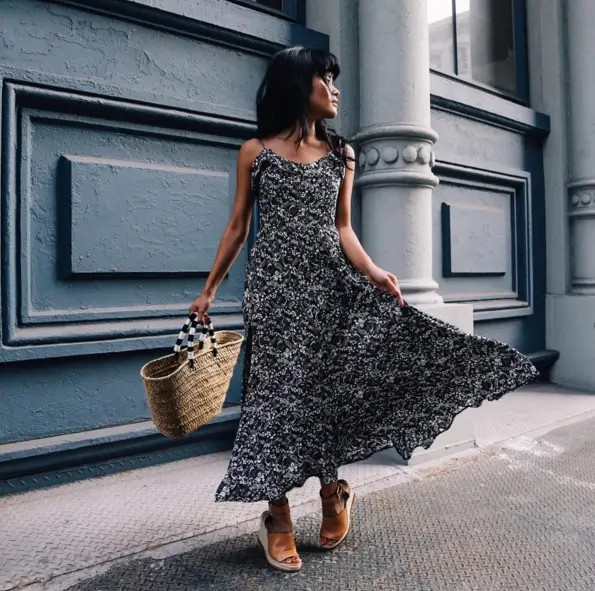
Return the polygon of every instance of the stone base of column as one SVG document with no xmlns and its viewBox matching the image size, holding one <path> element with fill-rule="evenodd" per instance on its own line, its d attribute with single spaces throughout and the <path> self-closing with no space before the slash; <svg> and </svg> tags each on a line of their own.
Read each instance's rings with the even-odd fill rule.
<svg viewBox="0 0 595 591">
<path fill-rule="evenodd" d="M 473 308 L 473 304 L 460 304 L 453 303 L 449 304 L 443 304 L 421 305 L 415 306 L 424 312 L 452 325 L 470 334 L 474 334 Z"/>
<path fill-rule="evenodd" d="M 409 461 L 400 460 L 400 463 L 411 465 L 439 458 L 475 447 L 474 424 L 472 410 L 467 410 L 458 415 L 449 430 L 438 436 L 430 448 L 426 450 L 420 448 L 415 451 Z M 451 324 L 464 331 L 473 334 L 473 306 L 469 304 L 436 304 L 434 305 L 420 305 L 416 307 L 426 313 Z"/>
<path fill-rule="evenodd" d="M 567 294 L 565 295 L 549 295 L 546 300 L 547 308 L 547 347 L 560 351 L 560 358 L 553 367 L 551 373 L 551 378 L 554 383 L 565 386 L 595 391 L 595 295 L 585 295 Z"/>
</svg>

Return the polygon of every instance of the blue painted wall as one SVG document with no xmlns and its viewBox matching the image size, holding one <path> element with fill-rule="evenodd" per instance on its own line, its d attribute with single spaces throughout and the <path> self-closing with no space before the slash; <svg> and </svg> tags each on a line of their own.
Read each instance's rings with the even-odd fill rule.
<svg viewBox="0 0 595 591">
<path fill-rule="evenodd" d="M 439 292 L 446 302 L 472 303 L 474 307 L 474 333 L 506 342 L 528 354 L 545 351 L 545 204 L 542 144 L 549 132 L 549 118 L 505 97 L 492 94 L 455 79 L 432 74 L 432 126 L 439 134 L 434 171 L 441 181 L 433 196 L 433 228 L 434 277 L 439 283 Z"/>
<path fill-rule="evenodd" d="M 235 159 L 239 145 L 254 132 L 253 99 L 269 56 L 281 47 L 299 42 L 325 46 L 328 39 L 295 23 L 228 2 L 122 0 L 67 2 L 8 0 L 0 2 L 1 170 L 1 221 L 0 444 L 147 420 L 149 414 L 139 373 L 142 364 L 171 347 L 190 301 L 200 293 L 232 206 L 235 187 Z M 222 285 L 212 310 L 215 327 L 242 329 L 241 303 L 246 247 Z M 229 396 L 231 402 L 239 399 L 239 377 L 235 375 Z"/>
<path fill-rule="evenodd" d="M 297 43 L 326 46 L 327 38 L 296 23 L 222 0 L 5 0 L 0 3 L 0 139 L 0 257 L 0 444 L 144 421 L 150 418 L 139 373 L 142 364 L 170 348 L 189 302 L 200 292 L 231 207 L 235 186 L 235 159 L 238 146 L 254 132 L 253 98 L 269 56 L 281 47 Z M 476 309 L 476 332 L 504 340 L 529 353 L 544 349 L 544 211 L 541 145 L 548 127 L 532 110 L 483 92 L 474 99 L 472 88 L 432 75 L 433 126 L 439 133 L 436 173 L 442 178 L 434 197 L 434 273 L 445 301 L 472 301 Z M 212 313 L 217 328 L 242 328 L 240 309 L 246 248 L 220 288 Z M 230 402 L 239 401 L 239 362 L 229 394 Z"/>
</svg>

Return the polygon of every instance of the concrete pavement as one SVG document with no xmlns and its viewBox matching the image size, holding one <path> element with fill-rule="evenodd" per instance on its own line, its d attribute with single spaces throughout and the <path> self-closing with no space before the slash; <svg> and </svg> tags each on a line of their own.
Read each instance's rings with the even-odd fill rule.
<svg viewBox="0 0 595 591">
<path fill-rule="evenodd" d="M 539 569 L 550 569 L 555 580 L 564 580 L 559 560 L 555 565 L 556 532 L 563 532 L 569 551 L 562 558 L 575 587 L 502 587 L 506 589 L 595 589 L 577 586 L 588 581 L 587 556 L 581 553 L 580 545 L 592 552 L 590 533 L 595 485 L 588 460 L 593 422 L 581 422 L 595 413 L 595 395 L 540 385 L 510 394 L 499 401 L 464 412 L 474 417 L 476 448 L 462 452 L 455 457 L 403 466 L 393 451 L 384 452 L 367 461 L 346 467 L 342 475 L 355 484 L 359 496 L 357 525 L 349 545 L 339 552 L 322 556 L 307 546 L 316 539 L 318 513 L 317 482 L 313 479 L 290 495 L 307 568 L 289 581 L 268 574 L 255 543 L 256 520 L 264 504 L 214 504 L 213 494 L 227 464 L 228 453 L 214 455 L 0 499 L 0 590 L 29 586 L 30 591 L 69 589 L 143 589 L 318 589 L 327 575 L 345 589 L 366 589 L 350 586 L 350 581 L 375 581 L 375 589 L 491 589 L 492 580 L 477 578 L 481 568 L 506 573 L 506 562 L 522 555 L 522 548 L 534 548 L 524 559 L 530 583 Z M 555 426 L 562 426 L 563 442 L 551 439 Z M 494 546 L 494 561 L 486 563 L 487 548 Z M 450 571 L 444 570 L 449 556 L 456 562 Z M 522 518 L 534 525 L 522 533 Z M 538 550 L 538 539 L 544 538 L 544 551 Z M 582 440 L 571 439 L 581 428 Z M 588 511 L 578 519 L 579 507 Z M 573 518 L 577 529 L 569 529 Z"/>
<path fill-rule="evenodd" d="M 536 439 L 516 438 L 481 455 L 468 456 L 442 466 L 421 470 L 416 478 L 361 497 L 357 505 L 353 532 L 347 543 L 331 555 L 316 550 L 319 512 L 298 519 L 295 525 L 305 566 L 299 574 L 285 575 L 267 569 L 252 533 L 230 538 L 184 553 L 164 558 L 157 555 L 112 568 L 104 574 L 70 587 L 68 591 L 140 591 L 189 590 L 233 591 L 246 590 L 313 590 L 338 588 L 344 591 L 562 591 L 595 590 L 595 417 L 578 424 L 563 427 Z"/>
</svg>

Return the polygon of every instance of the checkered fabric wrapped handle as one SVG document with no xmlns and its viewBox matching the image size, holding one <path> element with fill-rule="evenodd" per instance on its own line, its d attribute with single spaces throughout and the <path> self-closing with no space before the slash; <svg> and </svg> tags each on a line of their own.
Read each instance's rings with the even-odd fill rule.
<svg viewBox="0 0 595 591">
<path fill-rule="evenodd" d="M 189 367 L 194 370 L 195 362 L 194 339 L 198 325 L 197 314 L 193 313 L 188 316 L 179 334 L 174 347 L 174 351 L 177 357 L 181 351 L 184 339 L 187 334 L 188 342 L 187 346 Z M 198 345 L 199 353 L 204 347 L 204 342 L 208 333 L 210 338 L 212 355 L 216 358 L 217 352 L 217 343 L 212 321 L 209 315 L 205 313 L 201 322 L 201 331 L 198 338 Z"/>
</svg>

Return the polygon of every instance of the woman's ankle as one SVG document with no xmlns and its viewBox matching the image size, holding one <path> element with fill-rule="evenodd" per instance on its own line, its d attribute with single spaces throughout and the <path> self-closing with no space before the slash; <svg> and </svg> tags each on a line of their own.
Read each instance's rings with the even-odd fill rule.
<svg viewBox="0 0 595 591">
<path fill-rule="evenodd" d="M 274 500 L 269 501 L 269 504 L 274 506 L 277 507 L 282 507 L 288 504 L 288 498 L 285 496 L 282 497 Z"/>
<path fill-rule="evenodd" d="M 332 497 L 336 494 L 338 487 L 338 481 L 329 484 L 325 484 L 321 483 L 321 489 L 320 494 L 323 499 L 327 499 Z"/>
</svg>

